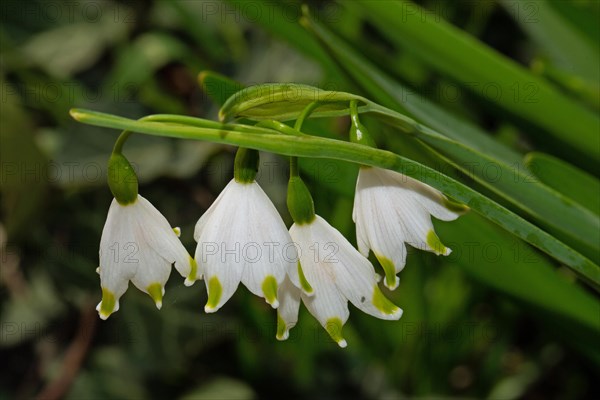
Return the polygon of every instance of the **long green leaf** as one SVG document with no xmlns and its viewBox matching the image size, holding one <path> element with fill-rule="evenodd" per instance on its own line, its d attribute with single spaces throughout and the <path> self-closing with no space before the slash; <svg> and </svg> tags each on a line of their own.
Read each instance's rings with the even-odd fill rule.
<svg viewBox="0 0 600 400">
<path fill-rule="evenodd" d="M 534 152 L 528 154 L 525 159 L 525 163 L 533 175 L 534 175 L 543 183 L 563 193 L 567 196 L 596 214 L 600 216 L 600 181 L 596 178 L 588 173 L 552 156 L 541 153 Z"/>
<path fill-rule="evenodd" d="M 272 133 L 267 129 L 229 124 L 224 124 L 188 117 L 172 116 L 174 123 L 164 123 L 133 120 L 106 114 L 78 109 L 72 109 L 71 114 L 74 119 L 84 123 L 116 129 L 127 130 L 153 135 L 186 139 L 203 140 L 246 147 L 290 156 L 328 158 L 385 168 L 400 172 L 419 180 L 466 204 L 490 220 L 570 267 L 596 289 L 600 283 L 600 267 L 555 238 L 493 201 L 463 184 L 435 170 L 387 151 L 342 141 L 305 135 L 284 135 Z M 186 120 L 188 125 L 179 125 Z"/>
<path fill-rule="evenodd" d="M 458 265 L 476 279 L 495 289 L 535 307 L 536 316 L 547 317 L 553 322 L 565 327 L 568 337 L 593 345 L 600 333 L 600 322 L 598 318 L 600 303 L 598 299 L 578 286 L 570 283 L 563 274 L 559 274 L 543 256 L 521 242 L 516 242 L 512 237 L 476 215 L 467 215 L 452 224 L 437 224 L 436 229 L 444 237 L 452 237 L 455 243 L 449 245 L 454 250 L 450 256 L 441 260 L 450 268 Z M 539 315 L 540 309 L 551 315 Z"/>
<path fill-rule="evenodd" d="M 572 74 L 577 75 L 592 83 L 597 87 L 600 82 L 600 56 L 597 46 L 588 42 L 587 37 L 566 21 L 564 17 L 546 0 L 539 0 L 527 4 L 505 0 L 499 1 L 513 18 L 517 24 L 537 42 L 551 59 L 557 67 Z"/>
<path fill-rule="evenodd" d="M 277 37 L 283 38 L 304 54 L 314 58 L 329 74 L 330 80 L 334 77 L 333 72 L 336 68 L 327 55 L 318 44 L 316 40 L 297 24 L 296 16 L 300 17 L 300 9 L 297 4 L 290 2 L 274 2 L 270 0 L 253 0 L 251 4 L 252 13 L 263 17 L 252 19 L 252 22 L 259 24 L 270 33 Z M 238 8 L 243 16 L 249 10 L 247 0 L 227 0 L 227 2 Z M 335 18 L 335 15 L 324 15 L 324 18 Z"/>
<path fill-rule="evenodd" d="M 380 27 L 387 38 L 398 45 L 409 49 L 432 67 L 456 80 L 480 96 L 515 115 L 542 128 L 544 132 L 597 163 L 600 159 L 600 117 L 566 97 L 544 80 L 532 74 L 522 67 L 453 26 L 438 16 L 434 16 L 415 4 L 406 1 L 388 2 L 358 0 L 352 3 L 359 6 L 368 20 Z M 493 85 L 499 95 L 487 96 L 484 88 Z"/>
<path fill-rule="evenodd" d="M 203 71 L 198 76 L 198 80 L 205 93 L 218 105 L 222 106 L 228 98 L 240 90 L 244 88 L 244 85 L 228 78 L 228 77 L 212 71 Z"/>
<path fill-rule="evenodd" d="M 333 59 L 337 61 L 342 69 L 346 72 L 376 101 L 381 104 L 412 116 L 418 121 L 428 125 L 447 136 L 466 144 L 475 149 L 490 155 L 509 164 L 520 164 L 522 155 L 493 139 L 490 135 L 471 123 L 452 114 L 389 77 L 340 39 L 307 14 L 301 21 L 305 27 L 313 32 L 332 55 Z"/>
</svg>

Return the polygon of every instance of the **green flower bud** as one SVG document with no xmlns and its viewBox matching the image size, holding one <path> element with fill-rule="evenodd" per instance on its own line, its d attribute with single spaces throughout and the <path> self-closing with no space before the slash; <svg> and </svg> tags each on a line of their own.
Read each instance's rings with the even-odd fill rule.
<svg viewBox="0 0 600 400">
<path fill-rule="evenodd" d="M 350 132 L 350 140 L 352 143 L 356 143 L 364 145 L 375 148 L 377 147 L 366 127 L 360 122 L 357 107 L 357 101 L 351 101 L 350 106 L 351 120 L 352 124 Z"/>
<path fill-rule="evenodd" d="M 296 176 L 292 176 L 289 180 L 287 198 L 287 203 L 288 209 L 295 223 L 300 225 L 312 222 L 315 218 L 314 202 L 308 189 L 300 177 Z"/>
<path fill-rule="evenodd" d="M 138 194 L 138 180 L 133 168 L 127 159 L 121 153 L 113 153 L 108 162 L 108 184 L 113 195 L 118 202 L 122 205 L 126 205 L 134 203 L 136 201 Z"/>
<path fill-rule="evenodd" d="M 234 178 L 237 183 L 253 183 L 255 180 L 259 165 L 259 152 L 256 150 L 244 148 L 239 148 L 237 151 L 234 163 Z"/>
</svg>

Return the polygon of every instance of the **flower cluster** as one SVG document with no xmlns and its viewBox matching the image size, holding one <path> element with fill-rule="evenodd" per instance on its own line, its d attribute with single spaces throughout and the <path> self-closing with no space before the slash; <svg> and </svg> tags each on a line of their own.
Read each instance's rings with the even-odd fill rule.
<svg viewBox="0 0 600 400">
<path fill-rule="evenodd" d="M 165 292 L 164 287 L 173 266 L 185 279 L 187 287 L 202 278 L 205 282 L 208 298 L 204 308 L 207 313 L 216 312 L 231 298 L 241 283 L 277 310 L 277 339 L 285 340 L 297 322 L 301 302 L 340 347 L 346 347 L 341 329 L 349 317 L 348 302 L 365 313 L 385 320 L 398 320 L 403 312 L 385 296 L 379 286 L 380 277 L 367 257 L 372 250 L 385 272 L 384 285 L 392 291 L 398 287 L 399 280 L 397 276 L 406 263 L 406 245 L 444 255 L 451 253 L 434 233 L 431 216 L 447 221 L 456 219 L 466 208 L 452 202 L 435 189 L 399 173 L 366 166 L 361 167 L 357 181 L 353 217 L 356 227 L 358 250 L 338 231 L 315 212 L 312 197 L 296 168 L 292 168 L 288 189 L 288 208 L 294 222 L 289 231 L 273 204 L 255 179 L 258 167 L 258 151 L 240 148 L 236 156 L 233 178 L 211 206 L 198 220 L 193 234 L 197 244 L 193 259 L 179 240 L 179 228 L 173 229 L 159 211 L 138 193 L 137 179 L 129 163 L 120 152 L 115 152 L 109 163 L 109 185 L 115 197 L 109 210 L 100 245 L 100 275 L 103 298 L 97 308 L 102 320 L 119 309 L 119 299 L 125 292 L 130 281 L 139 289 L 149 294 L 160 310 Z M 316 246 L 324 252 L 308 251 Z"/>
</svg>

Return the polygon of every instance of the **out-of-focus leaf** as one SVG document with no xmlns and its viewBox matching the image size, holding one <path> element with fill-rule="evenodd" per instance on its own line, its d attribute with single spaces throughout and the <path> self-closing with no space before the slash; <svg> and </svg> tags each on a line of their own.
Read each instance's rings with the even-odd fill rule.
<svg viewBox="0 0 600 400">
<path fill-rule="evenodd" d="M 97 20 L 92 23 L 88 20 L 78 20 L 71 24 L 62 25 L 50 30 L 45 30 L 34 36 L 22 47 L 23 54 L 37 66 L 45 70 L 52 76 L 66 78 L 92 65 L 109 45 L 113 44 L 123 38 L 132 24 L 115 23 L 116 7 L 112 2 L 105 2 L 101 8 L 97 6 L 98 15 Z M 83 7 L 79 7 L 82 3 L 73 3 L 74 8 L 69 11 L 78 17 L 87 15 Z M 61 13 L 68 8 L 55 5 L 56 9 Z M 119 12 L 125 12 L 125 6 L 120 6 Z"/>
<path fill-rule="evenodd" d="M 490 400 L 500 399 L 509 400 L 522 398 L 531 385 L 540 377 L 541 372 L 537 366 L 533 363 L 527 363 L 526 365 L 522 366 L 515 376 L 511 376 L 501 380 L 494 386 L 487 397 Z"/>
<path fill-rule="evenodd" d="M 548 4 L 566 21 L 570 23 L 571 27 L 587 37 L 589 43 L 593 44 L 600 49 L 600 42 L 597 40 L 600 35 L 600 24 L 597 23 L 600 18 L 600 3 L 596 1 L 574 1 L 548 0 Z"/>
<path fill-rule="evenodd" d="M 407 1 L 389 2 L 357 1 L 364 13 L 367 20 L 379 27 L 388 39 L 399 46 L 409 49 L 427 63 L 437 70 L 460 82 L 478 95 L 515 115 L 541 128 L 555 139 L 596 163 L 600 160 L 600 118 L 589 110 L 568 98 L 546 82 L 477 40 L 448 23 L 438 16 L 434 18 L 426 17 L 426 10 L 415 4 Z M 498 89 L 499 96 L 488 96 L 480 89 L 491 83 Z"/>
<path fill-rule="evenodd" d="M 57 295 L 56 289 L 47 275 L 41 271 L 37 271 L 28 281 L 27 290 L 19 295 L 22 297 L 16 297 L 4 303 L 2 307 L 1 329 L 0 332 L 2 339 L 0 342 L 0 347 L 9 347 L 19 344 L 24 341 L 35 340 L 41 339 L 48 324 L 51 319 L 61 314 L 64 310 L 64 306 Z"/>
<path fill-rule="evenodd" d="M 240 90 L 244 88 L 244 85 L 229 78 L 221 74 L 211 71 L 203 71 L 198 75 L 198 80 L 205 93 L 219 106 L 223 105 L 227 99 Z"/>
<path fill-rule="evenodd" d="M 597 89 L 600 82 L 600 55 L 598 51 L 597 44 L 589 43 L 586 37 L 565 20 L 563 16 L 553 8 L 548 0 L 539 0 L 528 4 L 503 0 L 499 2 L 511 15 L 517 24 L 530 35 L 539 44 L 552 60 L 556 66 L 572 74 L 577 75 L 592 83 Z"/>
<path fill-rule="evenodd" d="M 122 346 L 127 344 L 121 343 L 118 345 L 95 348 L 85 368 L 79 372 L 66 398 L 70 400 L 78 400 L 86 398 L 111 398 L 134 399 L 148 398 L 149 392 L 141 376 L 141 372 L 123 350 Z"/>
<path fill-rule="evenodd" d="M 562 193 L 567 197 L 580 204 L 596 214 L 600 216 L 600 181 L 595 177 L 582 170 L 555 157 L 545 154 L 536 152 L 532 152 L 527 155 L 525 159 L 525 163 L 533 175 L 546 185 Z"/>
<path fill-rule="evenodd" d="M 176 61 L 182 61 L 193 51 L 183 43 L 172 36 L 164 33 L 153 32 L 141 35 L 133 42 L 129 45 L 123 48 L 118 57 L 117 62 L 110 75 L 106 80 L 107 84 L 112 93 L 117 93 L 116 101 L 125 98 L 126 90 L 137 90 L 139 86 L 153 75 L 155 71 L 169 62 Z"/>
<path fill-rule="evenodd" d="M 544 309 L 557 324 L 565 327 L 565 333 L 593 348 L 593 343 L 600 333 L 600 321 L 598 315 L 600 305 L 599 300 L 558 274 L 551 264 L 533 249 L 523 242 L 516 240 L 475 215 L 466 215 L 451 224 L 436 224 L 440 237 L 450 237 L 447 244 L 454 252 L 442 260 L 449 266 L 458 265 L 474 278 L 538 309 Z M 600 359 L 600 352 L 596 351 L 593 358 Z"/>
<path fill-rule="evenodd" d="M 229 378 L 223 377 L 213 379 L 212 381 L 204 384 L 181 397 L 180 400 L 252 400 L 256 398 L 256 395 L 250 386 L 241 381 Z"/>
<path fill-rule="evenodd" d="M 208 2 L 202 2 L 174 0 L 166 2 L 159 2 L 154 5 L 155 18 L 161 18 L 165 12 L 172 11 L 176 17 L 177 23 L 173 24 L 173 27 L 185 27 L 185 31 L 194 38 L 195 42 L 208 54 L 208 58 L 214 60 L 221 60 L 227 56 L 227 47 L 223 45 L 222 40 L 216 32 L 220 22 L 217 17 L 224 15 L 218 12 L 222 10 L 220 1 Z"/>
<path fill-rule="evenodd" d="M 541 75 L 542 75 L 552 82 L 558 85 L 575 97 L 584 101 L 596 109 L 600 109 L 600 92 L 598 88 L 598 84 L 594 85 L 580 77 L 564 71 L 551 65 L 547 60 L 541 59 L 537 59 L 532 64 L 532 71 Z"/>
<path fill-rule="evenodd" d="M 303 22 L 306 27 L 314 32 L 341 67 L 376 101 L 385 106 L 399 110 L 432 127 L 447 136 L 460 141 L 484 153 L 492 155 L 510 164 L 520 164 L 521 155 L 491 138 L 491 136 L 476 126 L 452 114 L 382 73 L 378 68 L 360 55 L 356 51 L 330 32 L 322 25 L 311 17 L 307 16 Z"/>
<path fill-rule="evenodd" d="M 34 139 L 34 127 L 30 118 L 20 106 L 18 97 L 9 84 L 0 75 L 0 83 L 6 96 L 2 101 L 2 118 L 0 118 L 0 157 L 1 161 L 0 176 L 0 190 L 2 194 L 1 204 L 9 237 L 14 240 L 14 236 L 25 232 L 43 199 L 48 184 L 48 162 L 37 146 Z"/>
<path fill-rule="evenodd" d="M 299 4 L 280 2 L 272 2 L 268 0 L 258 0 L 252 2 L 252 8 L 253 12 L 248 15 L 251 20 L 255 14 L 259 17 L 251 21 L 257 23 L 273 35 L 283 38 L 290 44 L 305 54 L 315 58 L 331 77 L 336 69 L 334 65 L 318 44 L 297 22 L 301 15 L 301 10 Z M 249 11 L 246 0 L 227 0 L 227 2 L 238 9 L 242 16 Z M 321 15 L 324 20 L 335 20 L 337 17 L 337 6 L 333 6 L 329 9 L 325 9 Z"/>
</svg>

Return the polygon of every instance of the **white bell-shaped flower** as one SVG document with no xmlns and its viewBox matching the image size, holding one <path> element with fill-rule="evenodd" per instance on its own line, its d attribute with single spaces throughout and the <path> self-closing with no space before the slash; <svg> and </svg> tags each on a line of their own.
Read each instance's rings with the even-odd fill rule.
<svg viewBox="0 0 600 400">
<path fill-rule="evenodd" d="M 273 308 L 277 308 L 279 304 L 277 297 L 278 287 L 283 282 L 287 269 L 295 265 L 297 258 L 296 251 L 286 227 L 276 208 L 251 174 L 245 181 L 232 179 L 208 210 L 202 216 L 196 224 L 194 238 L 198 243 L 195 255 L 196 262 L 201 265 L 208 293 L 208 300 L 205 306 L 205 312 L 215 312 L 229 300 L 241 282 L 254 294 L 264 298 Z"/>
<path fill-rule="evenodd" d="M 165 283 L 169 277 L 173 263 L 180 274 L 186 278 L 186 285 L 192 284 L 197 278 L 197 270 L 196 263 L 190 256 L 178 238 L 178 229 L 173 229 L 162 214 L 148 201 L 138 194 L 130 203 L 124 205 L 114 199 L 109 209 L 107 218 L 102 234 L 100 246 L 100 264 L 99 269 L 102 291 L 102 300 L 97 307 L 100 317 L 106 319 L 119 309 L 119 298 L 127 291 L 129 280 L 141 291 L 149 294 L 155 302 L 157 308 L 161 309 Z"/>
<path fill-rule="evenodd" d="M 443 245 L 434 231 L 431 216 L 444 221 L 452 221 L 468 210 L 468 207 L 451 201 L 440 192 L 429 186 L 405 175 L 389 170 L 372 167 L 361 167 L 358 176 L 353 212 L 353 219 L 356 225 L 357 242 L 359 251 L 366 257 L 371 249 L 385 270 L 384 284 L 391 289 L 395 289 L 400 281 L 396 275 L 405 266 L 407 250 L 404 243 L 408 243 L 415 248 L 432 252 L 438 255 L 448 255 L 452 250 Z"/>
<path fill-rule="evenodd" d="M 343 235 L 316 214 L 311 221 L 301 224 L 295 223 L 290 230 L 290 235 L 298 247 L 300 263 L 288 270 L 288 278 L 280 288 L 279 295 L 281 304 L 278 310 L 278 320 L 277 339 L 282 340 L 288 339 L 289 331 L 296 323 L 301 299 L 309 311 L 321 324 L 341 348 L 347 345 L 342 335 L 342 328 L 349 316 L 348 301 L 362 311 L 378 318 L 389 320 L 397 320 L 402 316 L 402 310 L 387 299 L 378 287 L 377 276 L 371 263 L 354 248 Z"/>
</svg>

